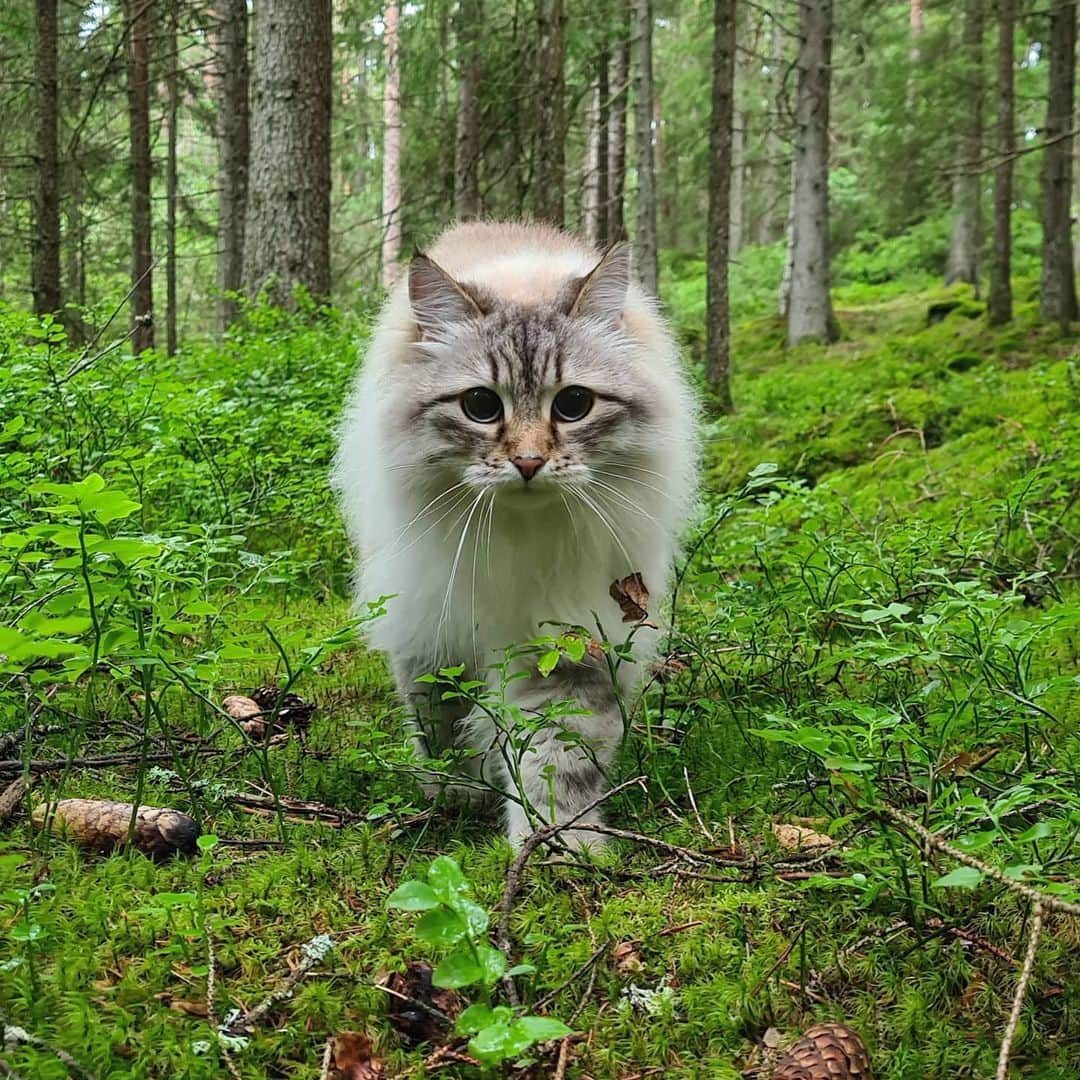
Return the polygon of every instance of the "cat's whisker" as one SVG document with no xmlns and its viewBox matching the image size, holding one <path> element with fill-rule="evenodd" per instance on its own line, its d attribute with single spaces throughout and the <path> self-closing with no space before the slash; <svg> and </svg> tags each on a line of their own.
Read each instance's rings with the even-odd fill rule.
<svg viewBox="0 0 1080 1080">
<path fill-rule="evenodd" d="M 566 510 L 575 539 L 575 543 L 580 543 L 579 535 L 576 521 L 573 515 L 571 507 L 564 493 L 560 491 L 560 497 Z"/>
<path fill-rule="evenodd" d="M 598 474 L 618 480 L 622 480 L 633 483 L 652 491 L 666 499 L 671 499 L 670 494 L 656 486 L 633 476 L 624 473 L 601 469 L 594 466 L 589 467 L 590 474 Z"/>
<path fill-rule="evenodd" d="M 404 554 L 426 537 L 443 521 L 466 503 L 469 498 L 469 492 L 458 495 L 437 519 L 418 536 L 413 539 L 403 548 L 396 550 L 388 545 L 387 549 L 380 549 L 373 553 L 373 557 L 397 558 Z M 389 543 L 396 544 L 405 538 L 405 530 Z M 472 486 L 463 484 L 458 486 Z"/>
<path fill-rule="evenodd" d="M 596 497 L 602 501 L 600 492 L 607 492 L 619 499 L 622 504 L 636 514 L 644 517 L 657 526 L 657 528 L 663 528 L 657 518 L 642 508 L 626 495 L 611 485 L 596 479 L 591 479 L 589 485 L 598 489 Z"/>
<path fill-rule="evenodd" d="M 436 654 L 438 654 L 442 634 L 448 620 L 452 603 L 452 594 L 457 572 L 465 542 L 475 513 L 488 489 L 486 487 L 481 489 L 479 493 L 462 516 L 465 520 L 452 563 L 447 587 L 435 636 Z"/>
<path fill-rule="evenodd" d="M 494 494 L 492 491 L 490 501 L 481 511 L 474 540 L 474 548 L 472 564 L 471 589 L 471 617 L 473 653 L 473 665 L 475 669 L 479 670 L 481 666 L 477 641 L 477 625 L 478 627 L 476 596 L 477 563 L 484 529 L 484 515 L 489 514 L 494 503 Z M 481 498 L 487 493 L 487 489 L 481 494 Z"/>
<path fill-rule="evenodd" d="M 628 569 L 633 570 L 633 560 L 611 522 L 596 503 L 582 490 L 576 485 L 569 485 L 569 489 L 581 499 L 597 516 L 607 529 L 626 560 Z"/>
</svg>

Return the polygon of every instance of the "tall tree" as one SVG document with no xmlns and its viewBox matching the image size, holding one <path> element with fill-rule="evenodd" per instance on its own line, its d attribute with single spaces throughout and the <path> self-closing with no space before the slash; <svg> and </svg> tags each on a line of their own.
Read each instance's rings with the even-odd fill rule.
<svg viewBox="0 0 1080 1080">
<path fill-rule="evenodd" d="M 35 78 L 37 99 L 36 171 L 32 284 L 35 315 L 57 312 L 61 306 L 60 263 L 60 187 L 58 129 L 59 106 L 58 83 L 58 0 L 36 0 Z"/>
<path fill-rule="evenodd" d="M 978 293 L 979 273 L 981 178 L 977 164 L 983 142 L 983 83 L 982 68 L 983 0 L 965 0 L 961 72 L 956 100 L 960 103 L 961 121 L 952 191 L 953 222 L 944 283 L 966 282 L 974 285 Z"/>
<path fill-rule="evenodd" d="M 1011 214 L 1013 195 L 1015 136 L 1015 105 L 1014 86 L 1015 52 L 1014 46 L 1016 10 L 1015 0 L 998 0 L 997 97 L 997 151 L 1001 157 L 994 174 L 994 204 L 993 237 L 988 304 L 988 317 L 991 325 L 1001 325 L 1012 320 L 1011 267 Z"/>
<path fill-rule="evenodd" d="M 385 288 L 390 289 L 398 278 L 402 236 L 401 206 L 402 200 L 401 159 L 402 131 L 399 58 L 400 50 L 400 6 L 396 1 L 386 4 L 384 15 L 384 52 L 385 74 L 383 106 L 384 110 L 382 211 L 383 216 L 382 279 Z"/>
<path fill-rule="evenodd" d="M 460 0 L 456 20 L 459 66 L 454 184 L 454 199 L 455 215 L 458 220 L 469 220 L 477 217 L 481 210 L 479 181 L 481 146 L 479 94 L 480 86 L 480 42 L 483 25 L 482 0 Z"/>
<path fill-rule="evenodd" d="M 829 341 L 838 336 L 830 298 L 830 255 L 828 179 L 829 153 L 829 124 L 833 14 L 832 0 L 799 0 L 799 44 L 797 60 L 797 96 L 790 248 L 791 275 L 787 312 L 787 340 L 791 346 L 805 340 Z"/>
<path fill-rule="evenodd" d="M 1043 231 L 1041 286 L 1041 312 L 1044 319 L 1058 321 L 1064 329 L 1077 317 L 1077 301 L 1072 261 L 1071 238 L 1072 131 L 1074 110 L 1077 15 L 1077 0 L 1053 0 L 1050 10 L 1050 51 L 1049 90 L 1042 169 L 1042 209 Z"/>
<path fill-rule="evenodd" d="M 564 222 L 565 172 L 565 16 L 563 0 L 536 0 L 537 32 L 537 73 L 536 154 L 534 192 L 534 210 L 537 218 L 561 226 Z"/>
<path fill-rule="evenodd" d="M 219 333 L 223 333 L 237 316 L 237 304 L 228 293 L 239 293 L 243 283 L 244 236 L 248 179 L 250 140 L 248 21 L 247 0 L 221 0 L 215 9 L 218 13 L 214 73 L 217 92 L 217 191 L 218 213 L 217 313 Z"/>
<path fill-rule="evenodd" d="M 627 106 L 629 83 L 629 58 L 630 46 L 629 29 L 626 23 L 627 9 L 623 6 L 623 32 L 613 45 L 608 81 L 610 100 L 608 115 L 608 185 L 607 218 L 608 238 L 614 242 L 626 236 L 625 215 L 625 191 L 627 148 Z"/>
<path fill-rule="evenodd" d="M 172 357 L 177 351 L 177 249 L 176 243 L 178 186 L 177 147 L 177 129 L 179 113 L 178 74 L 178 44 L 177 29 L 179 0 L 168 0 L 167 57 L 166 91 L 168 128 L 166 174 L 166 324 L 167 354 Z"/>
<path fill-rule="evenodd" d="M 128 71 L 129 126 L 132 185 L 131 215 L 132 231 L 132 296 L 133 318 L 132 348 L 136 355 L 154 345 L 152 266 L 152 230 L 150 124 L 149 117 L 149 49 L 151 14 L 155 0 L 127 0 L 126 14 L 129 28 Z"/>
<path fill-rule="evenodd" d="M 719 410 L 726 413 L 732 410 L 730 382 L 729 258 L 732 229 L 732 144 L 734 117 L 735 37 L 736 0 L 715 0 L 712 99 L 709 147 L 709 200 L 707 230 L 707 309 L 706 376 Z"/>
<path fill-rule="evenodd" d="M 655 296 L 658 284 L 658 241 L 653 122 L 653 81 L 652 60 L 653 0 L 631 0 L 633 19 L 631 62 L 633 73 L 635 165 L 637 178 L 635 239 L 637 273 L 646 290 Z"/>
<path fill-rule="evenodd" d="M 244 289 L 252 297 L 267 287 L 272 302 L 292 307 L 295 287 L 304 286 L 314 297 L 327 297 L 330 287 L 329 229 L 330 209 L 331 0 L 260 0 L 255 9 L 250 166 L 244 240 Z"/>
</svg>

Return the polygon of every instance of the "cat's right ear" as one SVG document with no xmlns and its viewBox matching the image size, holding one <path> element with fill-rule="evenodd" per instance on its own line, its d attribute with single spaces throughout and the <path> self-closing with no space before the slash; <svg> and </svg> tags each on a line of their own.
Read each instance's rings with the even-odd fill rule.
<svg viewBox="0 0 1080 1080">
<path fill-rule="evenodd" d="M 409 298 L 414 318 L 423 338 L 427 340 L 442 340 L 455 325 L 465 320 L 481 316 L 483 312 L 474 298 L 440 266 L 427 255 L 417 252 L 410 263 L 408 281 Z"/>
</svg>

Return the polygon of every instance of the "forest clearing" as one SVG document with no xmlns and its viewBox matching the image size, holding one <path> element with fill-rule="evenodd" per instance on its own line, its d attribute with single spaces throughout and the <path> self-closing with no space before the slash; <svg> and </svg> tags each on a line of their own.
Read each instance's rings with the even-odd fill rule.
<svg viewBox="0 0 1080 1080">
<path fill-rule="evenodd" d="M 838 1080 L 1080 1076 L 1080 391 L 1073 250 L 1076 3 L 801 0 L 757 5 L 555 0 L 397 4 L 304 2 L 27 4 L 5 7 L 0 145 L 0 905 L 0 1074 L 19 1077 L 664 1077 Z M 541 627 L 520 653 L 543 679 L 594 660 L 616 685 L 642 628 L 660 628 L 641 694 L 618 698 L 626 736 L 595 800 L 606 846 L 583 853 L 559 840 L 578 820 L 542 816 L 511 844 L 497 809 L 433 799 L 386 656 L 364 643 L 398 598 L 352 596 L 355 557 L 330 479 L 345 404 L 390 288 L 420 309 L 412 249 L 427 250 L 449 222 L 479 218 L 554 221 L 609 259 L 630 236 L 635 291 L 657 296 L 701 405 L 700 490 L 664 596 L 629 575 L 614 580 L 608 621 Z M 495 695 L 461 660 L 430 674 L 437 695 L 504 715 L 508 675 Z M 538 727 L 577 715 L 573 702 L 554 702 Z M 480 537 L 465 554 L 475 593 Z"/>
</svg>

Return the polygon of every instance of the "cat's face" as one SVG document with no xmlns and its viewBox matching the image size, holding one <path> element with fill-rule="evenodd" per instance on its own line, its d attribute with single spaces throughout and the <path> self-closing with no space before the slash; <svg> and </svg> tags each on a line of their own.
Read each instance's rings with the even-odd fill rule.
<svg viewBox="0 0 1080 1080">
<path fill-rule="evenodd" d="M 559 493 L 565 484 L 576 488 L 594 481 L 604 484 L 603 475 L 640 456 L 640 443 L 650 418 L 648 386 L 633 374 L 632 344 L 620 328 L 629 272 L 626 247 L 612 249 L 589 276 L 569 281 L 555 302 L 533 308 L 500 302 L 490 294 L 455 281 L 427 258 L 418 255 L 410 270 L 410 301 L 422 336 L 409 382 L 415 398 L 408 416 L 415 455 L 449 482 L 498 491 L 500 496 L 535 504 Z"/>
</svg>

